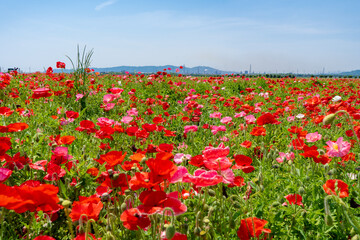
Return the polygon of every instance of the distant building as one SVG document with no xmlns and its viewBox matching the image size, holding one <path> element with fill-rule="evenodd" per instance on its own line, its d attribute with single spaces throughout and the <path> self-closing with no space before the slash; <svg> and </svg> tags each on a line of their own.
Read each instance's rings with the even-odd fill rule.
<svg viewBox="0 0 360 240">
<path fill-rule="evenodd" d="M 16 67 L 12 68 L 8 68 L 8 72 L 10 72 L 15 71 L 20 72 L 20 68 Z"/>
<path fill-rule="evenodd" d="M 246 69 L 244 73 L 247 74 L 249 73 Z"/>
</svg>

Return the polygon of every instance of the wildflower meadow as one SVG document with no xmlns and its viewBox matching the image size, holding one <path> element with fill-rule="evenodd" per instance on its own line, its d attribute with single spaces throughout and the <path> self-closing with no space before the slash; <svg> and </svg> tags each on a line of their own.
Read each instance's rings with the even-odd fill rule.
<svg viewBox="0 0 360 240">
<path fill-rule="evenodd" d="M 55 73 L 52 68 L 65 69 L 65 63 L 57 62 L 44 73 L 0 73 L 0 239 L 58 240 L 63 239 L 177 239 L 359 239 L 360 233 L 359 147 L 360 141 L 359 78 L 344 78 L 292 77 L 272 78 L 261 76 L 229 75 L 215 76 L 192 76 L 184 74 L 180 65 L 173 74 L 168 69 L 152 74 L 137 73 L 99 74 L 90 69 L 91 52 L 85 53 L 73 62 L 73 73 Z"/>
</svg>

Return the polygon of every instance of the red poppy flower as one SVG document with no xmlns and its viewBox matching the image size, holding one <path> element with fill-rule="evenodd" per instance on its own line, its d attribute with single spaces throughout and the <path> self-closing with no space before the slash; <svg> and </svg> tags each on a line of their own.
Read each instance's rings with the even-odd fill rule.
<svg viewBox="0 0 360 240">
<path fill-rule="evenodd" d="M 100 155 L 100 158 L 95 161 L 100 162 L 98 163 L 102 164 L 106 162 L 106 168 L 112 168 L 117 165 L 120 165 L 124 159 L 127 153 L 124 153 L 123 155 L 122 151 L 111 151 L 103 155 Z"/>
<path fill-rule="evenodd" d="M 251 135 L 256 136 L 266 136 L 266 129 L 263 127 L 254 127 L 250 133 Z"/>
<path fill-rule="evenodd" d="M 140 210 L 136 208 L 132 208 L 127 210 L 126 210 L 121 214 L 120 219 L 123 223 L 124 227 L 130 230 L 133 230 L 144 229 L 150 226 L 151 222 L 148 217 L 147 214 L 145 214 L 139 211 Z"/>
<path fill-rule="evenodd" d="M 5 152 L 9 150 L 11 148 L 11 144 L 12 146 L 10 139 L 12 138 L 4 137 L 0 137 L 0 156 L 5 154 Z"/>
<path fill-rule="evenodd" d="M 301 139 L 297 139 L 299 138 L 295 139 L 294 139 L 291 144 L 294 148 L 296 150 L 302 150 L 305 145 L 304 141 Z"/>
<path fill-rule="evenodd" d="M 74 223 L 74 221 L 78 221 L 82 215 L 86 215 L 88 217 L 82 217 L 82 220 L 85 221 L 91 219 L 95 219 L 93 220 L 97 221 L 101 210 L 103 207 L 103 203 L 102 203 L 100 198 L 95 195 L 88 197 L 79 196 L 79 201 L 74 201 L 72 207 L 73 205 L 71 212 L 69 216 L 72 220 Z"/>
<path fill-rule="evenodd" d="M 174 212 L 175 216 L 181 215 L 187 211 L 187 208 L 185 204 L 184 204 L 176 198 L 172 197 L 168 194 L 168 195 L 163 191 L 158 191 L 146 190 L 148 191 L 144 191 L 140 194 L 139 199 L 143 204 L 138 206 L 138 208 L 141 212 L 149 214 L 156 214 L 154 213 L 162 214 L 164 209 L 167 208 L 171 208 Z M 166 215 L 170 215 L 171 213 L 166 212 Z M 178 197 L 178 194 L 176 194 L 176 197 Z"/>
<path fill-rule="evenodd" d="M 275 124 L 279 123 L 275 118 L 273 114 L 269 113 L 266 113 L 262 115 L 256 120 L 257 125 L 262 126 L 266 124 Z"/>
<path fill-rule="evenodd" d="M 24 123 L 15 123 L 7 125 L 7 132 L 17 132 L 22 131 L 28 128 L 29 127 L 28 124 Z"/>
<path fill-rule="evenodd" d="M 252 142 L 247 140 L 245 141 L 244 142 L 239 145 L 246 148 L 250 148 L 252 144 Z"/>
<path fill-rule="evenodd" d="M 344 182 L 342 180 L 334 179 L 329 179 L 331 180 L 327 180 L 325 184 L 324 183 L 323 188 L 328 195 L 337 195 L 341 198 L 344 198 L 349 196 L 349 192 L 348 185 Z"/>
<path fill-rule="evenodd" d="M 190 164 L 199 168 L 202 168 L 200 167 L 204 166 L 204 159 L 202 155 L 197 155 L 195 156 L 194 156 L 190 159 L 189 164 Z"/>
<path fill-rule="evenodd" d="M 6 107 L 0 107 L 0 115 L 6 116 L 10 116 L 14 111 L 13 112 L 10 108 Z"/>
<path fill-rule="evenodd" d="M 52 162 L 50 162 L 47 167 L 47 174 L 44 178 L 44 180 L 51 181 L 56 181 L 60 179 L 61 177 L 65 176 L 66 172 L 64 169 L 63 169 L 58 165 Z"/>
<path fill-rule="evenodd" d="M 159 144 L 157 148 L 157 151 L 160 152 L 166 152 L 170 153 L 172 152 L 174 148 L 173 144 L 169 144 L 163 143 L 161 144 Z"/>
<path fill-rule="evenodd" d="M 27 156 L 21 156 L 19 151 L 19 153 L 17 153 L 12 157 L 11 157 L 7 155 L 3 155 L 5 156 L 4 158 L 6 162 L 5 166 L 10 169 L 13 170 L 14 170 L 15 166 L 19 169 L 23 169 L 25 167 L 23 166 L 32 162 Z"/>
<path fill-rule="evenodd" d="M 65 69 L 65 63 L 59 61 L 57 62 L 56 63 L 56 67 L 59 68 Z"/>
<path fill-rule="evenodd" d="M 58 204 L 59 200 L 57 195 L 58 191 L 58 187 L 48 184 L 40 184 L 40 182 L 30 180 L 21 184 L 23 185 L 10 187 L 6 185 L 0 183 L 0 207 L 2 207 L 13 210 L 18 213 L 23 213 L 27 211 L 33 212 L 38 211 L 51 212 L 49 211 L 57 210 L 60 208 Z"/>
<path fill-rule="evenodd" d="M 44 97 L 49 97 L 53 94 L 51 93 L 49 88 L 39 88 L 34 90 L 33 89 L 33 93 L 32 98 L 37 99 Z"/>
<path fill-rule="evenodd" d="M 71 240 L 101 240 L 101 238 L 97 238 L 91 233 L 82 233 L 78 235 L 73 239 Z"/>
<path fill-rule="evenodd" d="M 289 203 L 290 205 L 295 204 L 301 206 L 303 206 L 302 200 L 302 196 L 298 194 L 292 194 L 285 196 L 285 197 Z M 287 206 L 287 203 L 285 202 L 284 201 L 283 206 Z"/>
<path fill-rule="evenodd" d="M 234 169 L 240 169 L 245 173 L 249 173 L 255 170 L 255 169 L 252 165 L 251 167 L 252 161 L 253 160 L 249 157 L 244 155 L 238 155 L 234 156 L 236 164 L 231 168 Z"/>
<path fill-rule="evenodd" d="M 264 227 L 268 222 L 265 220 L 259 219 L 255 217 L 251 217 L 249 218 L 243 219 L 241 220 L 241 224 L 237 232 L 238 237 L 242 240 L 250 240 L 252 236 L 253 237 L 259 237 L 263 232 L 266 235 L 272 231 L 269 229 L 265 229 Z"/>
<path fill-rule="evenodd" d="M 133 176 L 129 182 L 130 188 L 135 191 L 141 188 L 144 188 L 149 189 L 159 185 L 158 184 L 151 181 L 153 179 L 150 179 L 150 173 L 146 172 L 137 172 L 136 171 L 135 176 Z"/>
<path fill-rule="evenodd" d="M 55 139 L 55 141 L 56 141 L 58 145 L 70 145 L 76 138 L 73 136 L 62 136 L 61 138 L 59 134 Z"/>
<path fill-rule="evenodd" d="M 101 186 L 106 186 L 110 188 L 121 188 L 122 191 L 126 190 L 128 187 L 128 181 L 130 181 L 131 177 L 131 176 L 124 173 L 120 174 L 118 172 L 114 172 L 114 177 L 110 178 L 109 176 L 106 176 L 104 182 L 102 182 Z"/>
<path fill-rule="evenodd" d="M 315 145 L 311 147 L 308 147 L 308 146 L 304 144 L 302 149 L 304 150 L 304 153 L 301 153 L 299 154 L 305 157 L 309 157 L 315 159 L 316 159 L 319 154 L 318 150 L 317 152 L 317 147 Z"/>
<path fill-rule="evenodd" d="M 128 136 L 135 136 L 136 132 L 140 129 L 138 127 L 134 126 L 135 127 L 130 127 L 125 130 L 127 131 L 125 131 Z"/>
<path fill-rule="evenodd" d="M 234 179 L 233 183 L 232 183 L 227 186 L 231 188 L 232 187 L 238 186 L 237 187 L 245 186 L 246 185 L 244 181 L 244 178 L 240 176 L 236 176 Z"/>
<path fill-rule="evenodd" d="M 151 172 L 151 178 L 152 178 L 154 182 L 161 182 L 166 179 L 170 179 L 174 174 L 177 170 L 177 166 L 172 161 L 167 159 L 163 160 L 161 158 L 157 157 L 155 158 L 157 159 L 150 158 L 150 159 L 146 161 L 146 164 L 149 168 Z"/>
</svg>

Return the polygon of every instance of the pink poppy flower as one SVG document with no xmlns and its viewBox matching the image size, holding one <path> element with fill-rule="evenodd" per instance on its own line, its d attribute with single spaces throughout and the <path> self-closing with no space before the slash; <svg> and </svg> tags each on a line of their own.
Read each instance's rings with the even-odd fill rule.
<svg viewBox="0 0 360 240">
<path fill-rule="evenodd" d="M 289 116 L 287 119 L 288 122 L 293 122 L 295 120 L 295 116 Z"/>
<path fill-rule="evenodd" d="M 104 96 L 103 99 L 103 103 L 108 103 L 114 100 L 116 97 L 114 94 L 108 94 Z"/>
<path fill-rule="evenodd" d="M 138 112 L 136 108 L 132 108 L 132 109 L 127 111 L 128 116 L 138 116 Z"/>
<path fill-rule="evenodd" d="M 220 122 L 224 124 L 230 123 L 232 120 L 232 118 L 230 117 L 225 117 L 221 119 Z"/>
<path fill-rule="evenodd" d="M 215 112 L 215 113 L 210 114 L 210 118 L 219 118 L 220 119 L 222 115 L 223 114 L 219 112 Z"/>
<path fill-rule="evenodd" d="M 208 171 L 201 169 L 197 169 L 194 173 L 194 175 L 186 174 L 183 177 L 183 182 L 190 182 L 194 184 L 198 187 L 204 187 L 216 185 L 221 182 L 222 182 L 223 178 L 222 176 L 218 175 L 217 171 L 214 170 Z"/>
<path fill-rule="evenodd" d="M 105 111 L 109 111 L 115 107 L 115 103 L 107 103 L 107 104 L 102 106 L 102 107 Z"/>
<path fill-rule="evenodd" d="M 0 183 L 2 183 L 8 179 L 11 175 L 12 174 L 12 170 L 10 170 L 6 168 L 0 168 Z"/>
<path fill-rule="evenodd" d="M 111 127 L 115 122 L 114 120 L 103 117 L 101 117 L 96 120 L 98 121 L 97 124 L 98 126 L 103 127 Z"/>
<path fill-rule="evenodd" d="M 336 142 L 329 141 L 325 143 L 329 146 L 327 148 L 328 150 L 327 155 L 330 157 L 342 157 L 348 154 L 350 150 L 351 145 L 349 142 L 345 141 L 343 141 L 343 137 L 339 137 Z"/>
<path fill-rule="evenodd" d="M 191 159 L 191 155 L 188 154 L 178 153 L 177 154 L 176 153 L 174 157 L 174 161 L 177 165 L 178 164 L 182 163 L 184 159 L 189 159 L 187 160 Z"/>
<path fill-rule="evenodd" d="M 185 134 L 189 132 L 189 131 L 194 132 L 196 132 L 198 130 L 198 126 L 194 125 L 187 125 L 189 126 L 184 126 L 184 132 Z"/>
<path fill-rule="evenodd" d="M 187 168 L 183 166 L 179 166 L 177 169 L 177 170 L 171 178 L 169 182 L 172 183 L 180 182 L 182 181 L 185 174 L 188 174 L 188 172 Z"/>
<path fill-rule="evenodd" d="M 321 140 L 322 136 L 322 135 L 317 132 L 313 132 L 315 133 L 308 133 L 305 138 L 306 138 L 307 142 L 315 142 Z"/>
<path fill-rule="evenodd" d="M 235 114 L 234 117 L 237 118 L 246 116 L 246 114 L 243 110 L 242 112 L 238 113 Z"/>
<path fill-rule="evenodd" d="M 252 115 L 249 115 L 245 116 L 246 125 L 247 124 L 254 124 L 256 120 L 256 118 Z"/>
<path fill-rule="evenodd" d="M 211 126 L 211 131 L 213 135 L 215 135 L 220 131 L 226 131 L 226 127 L 222 125 L 218 126 Z"/>
<path fill-rule="evenodd" d="M 289 160 L 293 160 L 295 157 L 294 153 L 293 152 L 287 153 L 279 152 L 280 157 L 276 158 L 276 161 L 280 163 L 282 163 L 285 159 L 289 161 Z"/>
<path fill-rule="evenodd" d="M 235 176 L 232 170 L 232 169 L 229 168 L 229 169 L 224 170 L 220 172 L 221 176 L 223 177 L 223 181 L 222 182 L 226 184 L 233 184 L 235 179 Z"/>
<path fill-rule="evenodd" d="M 126 116 L 122 118 L 121 121 L 122 123 L 129 124 L 133 119 L 133 117 L 127 116 Z"/>
<path fill-rule="evenodd" d="M 82 94 L 77 94 L 76 96 L 76 100 L 74 101 L 77 101 L 84 97 L 84 95 Z"/>
</svg>

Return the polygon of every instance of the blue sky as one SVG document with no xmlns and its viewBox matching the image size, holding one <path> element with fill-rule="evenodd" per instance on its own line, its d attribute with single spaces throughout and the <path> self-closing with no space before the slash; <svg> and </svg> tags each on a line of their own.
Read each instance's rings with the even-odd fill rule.
<svg viewBox="0 0 360 240">
<path fill-rule="evenodd" d="M 65 0 L 59 1 L 37 0 L 1 0 L 0 5 L 0 65 L 2 69 L 15 66 L 21 67 L 25 71 L 42 70 L 50 66 L 54 67 L 57 61 L 64 61 L 70 68 L 70 64 L 65 55 L 75 58 L 77 44 L 94 49 L 92 67 L 107 67 L 125 65 L 185 65 L 191 67 L 201 65 L 214 67 L 222 70 L 243 71 L 249 69 L 250 63 L 254 72 L 304 72 L 313 73 L 321 71 L 325 68 L 325 72 L 333 72 L 360 69 L 360 1 L 306 0 L 299 1 L 291 0 L 185 0 L 181 1 L 117 0 Z"/>
</svg>

